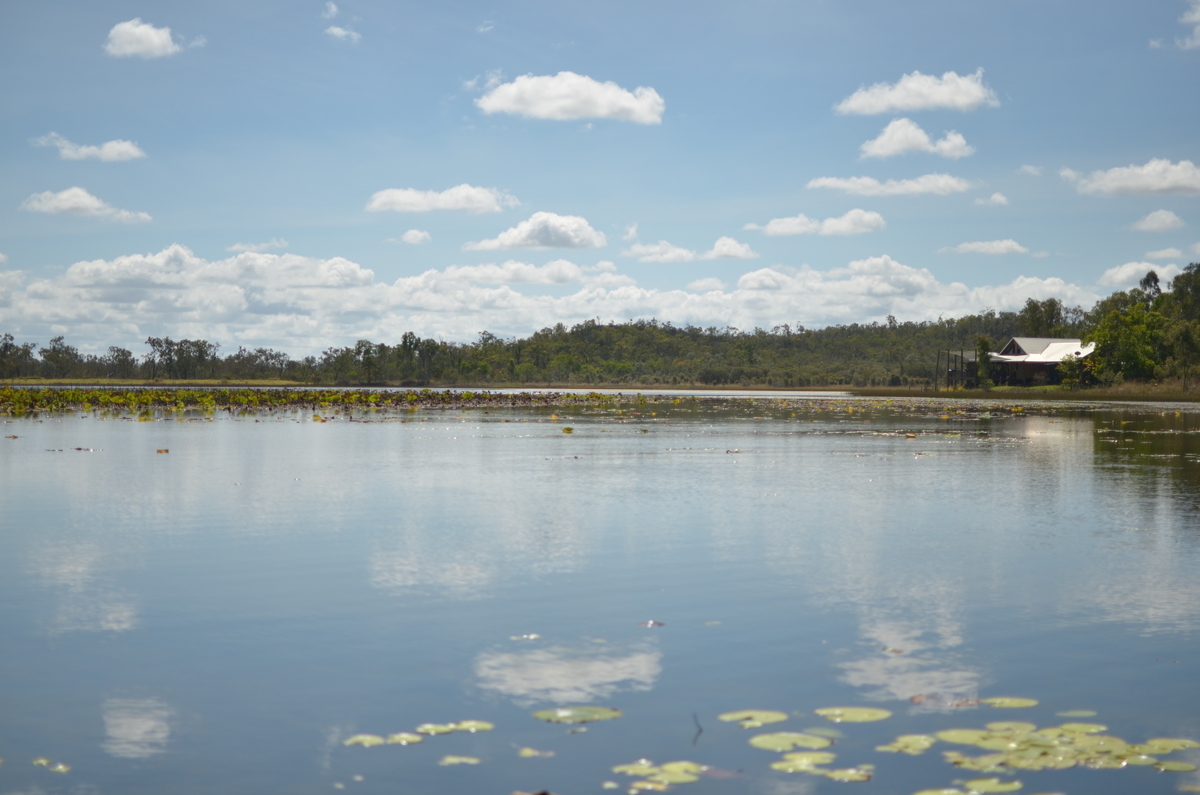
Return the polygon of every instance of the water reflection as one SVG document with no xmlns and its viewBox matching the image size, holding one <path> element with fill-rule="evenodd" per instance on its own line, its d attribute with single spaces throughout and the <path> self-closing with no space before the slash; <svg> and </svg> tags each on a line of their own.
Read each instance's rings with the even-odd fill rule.
<svg viewBox="0 0 1200 795">
<path fill-rule="evenodd" d="M 163 752 L 170 735 L 169 720 L 173 712 L 165 703 L 156 699 L 127 699 L 113 698 L 105 701 L 103 707 L 103 718 L 105 726 L 106 738 L 102 746 L 107 753 L 117 757 L 136 759 L 144 758 Z"/>
<path fill-rule="evenodd" d="M 598 643 L 591 646 L 557 646 L 518 652 L 485 652 L 476 659 L 474 667 L 478 687 L 512 698 L 519 706 L 529 706 L 541 702 L 566 703 L 588 703 L 607 698 L 621 690 L 644 691 L 651 689 L 661 673 L 661 653 L 648 644 L 623 652 Z"/>
<path fill-rule="evenodd" d="M 956 660 L 952 650 L 963 643 L 958 626 L 948 633 L 942 628 L 931 628 L 916 620 L 899 620 L 873 617 L 866 620 L 860 630 L 862 638 L 873 645 L 873 650 L 859 659 L 840 664 L 842 681 L 853 686 L 865 688 L 864 697 L 871 700 L 909 700 L 916 704 L 914 711 L 941 711 L 978 698 L 980 673 Z"/>
<path fill-rule="evenodd" d="M 32 570 L 49 587 L 57 592 L 57 601 L 48 625 L 52 634 L 74 631 L 105 631 L 122 632 L 134 629 L 138 623 L 137 601 L 127 593 L 106 582 L 100 573 L 104 568 L 104 556 L 95 545 L 78 543 L 45 547 L 32 556 Z"/>
</svg>

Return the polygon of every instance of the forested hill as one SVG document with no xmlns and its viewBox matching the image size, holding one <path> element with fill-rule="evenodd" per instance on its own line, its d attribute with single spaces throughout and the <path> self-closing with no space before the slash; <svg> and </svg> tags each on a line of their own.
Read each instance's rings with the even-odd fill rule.
<svg viewBox="0 0 1200 795">
<path fill-rule="evenodd" d="M 296 360 L 280 350 L 243 348 L 222 357 L 219 344 L 204 340 L 147 339 L 145 354 L 113 346 L 104 355 L 84 355 L 59 336 L 40 349 L 36 343 L 18 343 L 8 333 L 0 337 L 0 377 L 256 380 L 281 379 L 311 383 L 418 385 L 552 384 L 611 385 L 917 386 L 932 383 L 939 350 L 994 350 L 1012 336 L 1067 336 L 1095 340 L 1098 348 L 1090 364 L 1091 376 L 1102 382 L 1187 376 L 1200 358 L 1200 265 L 1192 264 L 1163 292 L 1153 271 L 1138 288 L 1108 296 L 1090 310 L 1066 307 L 1055 299 L 1028 300 L 1021 312 L 988 312 L 935 322 L 888 322 L 809 329 L 781 325 L 771 329 L 697 328 L 648 320 L 604 324 L 592 320 L 568 328 L 561 324 L 521 339 L 502 339 L 484 331 L 474 343 L 443 342 L 406 333 L 395 343 L 361 340 L 355 345 Z"/>
</svg>

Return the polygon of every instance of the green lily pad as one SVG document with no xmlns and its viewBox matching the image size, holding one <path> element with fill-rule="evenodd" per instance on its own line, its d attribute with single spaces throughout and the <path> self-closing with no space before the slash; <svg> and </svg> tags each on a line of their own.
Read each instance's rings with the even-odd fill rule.
<svg viewBox="0 0 1200 795">
<path fill-rule="evenodd" d="M 941 731 L 936 733 L 937 738 L 944 741 L 959 744 L 973 745 L 988 737 L 988 732 L 983 730 L 971 729 L 951 729 Z"/>
<path fill-rule="evenodd" d="M 638 780 L 630 783 L 628 791 L 632 793 L 645 790 L 660 791 L 665 791 L 669 789 L 670 785 L 666 782 L 647 780 Z"/>
<path fill-rule="evenodd" d="M 1056 715 L 1061 717 L 1076 718 L 1093 717 L 1097 715 L 1097 711 L 1087 710 L 1069 710 L 1056 713 Z"/>
<path fill-rule="evenodd" d="M 832 763 L 836 758 L 836 754 L 830 752 L 818 751 L 804 751 L 802 752 L 792 752 L 784 754 L 784 759 L 793 762 L 813 766 Z"/>
<path fill-rule="evenodd" d="M 1059 727 L 1064 731 L 1077 734 L 1091 734 L 1107 730 L 1107 726 L 1100 724 L 1078 723 L 1065 723 Z"/>
<path fill-rule="evenodd" d="M 744 728 L 757 728 L 767 724 L 780 722 L 787 719 L 788 715 L 783 712 L 768 710 L 742 710 L 724 713 L 718 716 L 719 720 L 727 722 L 737 722 Z"/>
<path fill-rule="evenodd" d="M 406 732 L 400 732 L 388 736 L 385 741 L 389 744 L 405 745 L 419 743 L 423 741 L 423 737 L 418 734 Z"/>
<path fill-rule="evenodd" d="M 458 731 L 463 731 L 471 733 L 485 731 L 489 731 L 494 728 L 494 724 L 486 721 L 476 720 L 465 720 L 451 725 Z"/>
<path fill-rule="evenodd" d="M 1161 771 L 1182 772 L 1188 772 L 1197 770 L 1197 765 L 1175 761 L 1163 761 L 1158 763 L 1154 766 Z"/>
<path fill-rule="evenodd" d="M 1014 721 L 1005 721 L 1003 722 L 994 722 L 986 724 L 986 728 L 990 731 L 998 733 L 1008 733 L 1031 732 L 1037 729 L 1036 724 Z"/>
<path fill-rule="evenodd" d="M 862 768 L 852 768 L 832 770 L 824 773 L 825 777 L 835 781 L 850 782 L 856 782 L 869 781 L 872 777 L 872 773 Z"/>
<path fill-rule="evenodd" d="M 826 772 L 826 770 L 805 762 L 794 760 L 783 759 L 769 764 L 772 769 L 788 773 L 807 773 L 820 775 Z"/>
<path fill-rule="evenodd" d="M 433 735 L 452 733 L 455 729 L 455 724 L 446 724 L 424 723 L 416 727 L 415 731 L 418 733 L 432 736 Z"/>
<path fill-rule="evenodd" d="M 872 722 L 886 719 L 892 715 L 890 711 L 876 708 L 856 707 L 833 707 L 817 709 L 814 713 L 836 723 L 845 722 Z"/>
<path fill-rule="evenodd" d="M 1178 750 L 1197 748 L 1200 747 L 1200 743 L 1191 740 L 1174 738 L 1152 738 L 1145 743 L 1148 745 L 1154 745 L 1159 747 L 1168 748 L 1173 751 Z"/>
<path fill-rule="evenodd" d="M 643 758 L 629 764 L 618 765 L 611 768 L 612 772 L 635 776 L 644 776 L 659 772 L 659 768 L 654 765 L 653 762 L 648 759 Z"/>
<path fill-rule="evenodd" d="M 699 777 L 691 773 L 680 771 L 667 771 L 660 768 L 660 772 L 647 776 L 648 780 L 657 781 L 669 784 L 680 783 L 689 783 L 698 781 Z"/>
<path fill-rule="evenodd" d="M 891 744 L 876 747 L 876 751 L 905 753 L 911 755 L 919 755 L 934 745 L 937 738 L 929 735 L 911 734 L 898 736 Z"/>
<path fill-rule="evenodd" d="M 597 706 L 569 706 L 540 710 L 532 713 L 533 717 L 549 722 L 573 724 L 600 721 L 614 719 L 621 716 L 621 711 L 612 708 Z"/>
<path fill-rule="evenodd" d="M 370 734 L 356 734 L 342 742 L 344 746 L 348 746 L 359 745 L 365 747 L 369 747 L 381 745 L 386 742 L 384 738 L 378 735 Z"/>
<path fill-rule="evenodd" d="M 972 779 L 965 782 L 968 789 L 973 792 L 986 793 L 994 793 L 1011 792 L 1021 789 L 1023 785 L 1020 781 L 1011 781 L 1005 782 L 995 777 L 991 778 Z"/>
<path fill-rule="evenodd" d="M 437 763 L 441 766 L 448 766 L 464 764 L 471 765 L 475 765 L 479 764 L 481 760 L 479 758 L 467 756 L 446 755 Z"/>
<path fill-rule="evenodd" d="M 997 708 L 1021 708 L 1037 706 L 1039 702 L 1034 699 L 1011 697 L 994 697 L 982 699 L 981 702 Z"/>
<path fill-rule="evenodd" d="M 822 737 L 794 732 L 779 732 L 773 733 L 756 735 L 749 740 L 749 744 L 755 747 L 778 752 L 791 751 L 797 747 L 816 750 L 828 747 L 833 744 L 831 740 Z"/>
<path fill-rule="evenodd" d="M 1156 764 L 1160 761 L 1156 758 L 1151 756 L 1140 754 L 1133 755 L 1124 757 L 1125 761 L 1130 765 L 1140 766 Z"/>
<path fill-rule="evenodd" d="M 665 763 L 659 766 L 661 771 L 666 772 L 680 772 L 694 774 L 704 771 L 707 768 L 699 763 L 683 760 Z"/>
</svg>

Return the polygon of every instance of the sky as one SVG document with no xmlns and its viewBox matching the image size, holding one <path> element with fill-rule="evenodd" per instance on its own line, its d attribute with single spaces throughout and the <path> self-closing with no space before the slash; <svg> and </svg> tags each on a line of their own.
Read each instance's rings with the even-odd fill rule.
<svg viewBox="0 0 1200 795">
<path fill-rule="evenodd" d="M 148 336 L 209 339 L 228 351 L 264 345 L 300 356 L 363 339 L 393 343 L 405 332 L 468 343 L 484 330 L 507 338 L 560 323 L 641 319 L 743 329 L 936 320 L 1052 297 L 1086 307 L 1155 269 L 1166 281 L 1200 254 L 1200 0 L 1125 2 L 666 2 L 223 2 L 0 2 L 0 333 L 43 344 L 56 335 L 88 352 L 118 345 L 140 352 Z"/>
</svg>

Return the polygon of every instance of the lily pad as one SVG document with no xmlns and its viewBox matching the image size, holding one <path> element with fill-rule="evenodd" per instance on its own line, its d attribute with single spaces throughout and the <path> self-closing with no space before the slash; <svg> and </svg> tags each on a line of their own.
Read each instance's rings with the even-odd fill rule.
<svg viewBox="0 0 1200 795">
<path fill-rule="evenodd" d="M 621 716 L 621 711 L 611 708 L 598 706 L 569 706 L 540 710 L 532 713 L 535 718 L 549 722 L 573 724 L 607 720 L 614 719 Z"/>
<path fill-rule="evenodd" d="M 1035 699 L 1011 697 L 993 697 L 989 698 L 981 699 L 981 702 L 997 708 L 1021 708 L 1037 706 L 1039 702 Z"/>
<path fill-rule="evenodd" d="M 640 780 L 631 783 L 629 786 L 629 792 L 635 792 L 644 790 L 657 791 L 665 791 L 669 789 L 669 784 L 665 782 L 646 780 Z"/>
<path fill-rule="evenodd" d="M 1169 748 L 1171 751 L 1196 748 L 1200 747 L 1200 743 L 1191 740 L 1174 738 L 1152 738 L 1146 742 L 1146 744 L 1164 748 Z"/>
<path fill-rule="evenodd" d="M 385 741 L 389 744 L 406 745 L 423 742 L 423 737 L 418 734 L 407 732 L 400 732 L 388 736 Z"/>
<path fill-rule="evenodd" d="M 1188 772 L 1197 770 L 1197 765 L 1175 761 L 1161 761 L 1154 766 L 1161 771 L 1182 772 Z"/>
<path fill-rule="evenodd" d="M 767 724 L 781 722 L 788 718 L 787 713 L 770 710 L 742 710 L 724 713 L 718 716 L 719 720 L 727 722 L 738 722 L 742 728 L 757 728 Z"/>
<path fill-rule="evenodd" d="M 986 728 L 990 731 L 998 733 L 1010 733 L 1031 732 L 1037 729 L 1036 724 L 1016 721 L 1003 721 L 1001 722 L 994 722 L 986 724 Z"/>
<path fill-rule="evenodd" d="M 1059 727 L 1064 731 L 1079 734 L 1091 734 L 1104 731 L 1109 727 L 1101 724 L 1077 723 L 1065 723 Z"/>
<path fill-rule="evenodd" d="M 369 747 L 381 745 L 386 742 L 384 738 L 378 735 L 370 734 L 356 734 L 342 742 L 344 746 L 348 746 L 359 745 L 365 747 Z"/>
<path fill-rule="evenodd" d="M 911 734 L 898 736 L 891 744 L 876 747 L 877 751 L 905 753 L 911 755 L 919 755 L 934 745 L 937 738 L 929 735 Z"/>
<path fill-rule="evenodd" d="M 787 773 L 807 773 L 820 775 L 826 772 L 826 770 L 805 762 L 794 760 L 783 759 L 769 764 L 772 769 Z"/>
<path fill-rule="evenodd" d="M 836 758 L 836 754 L 830 752 L 816 751 L 805 751 L 803 752 L 792 752 L 784 755 L 784 759 L 793 762 L 813 766 L 832 763 Z"/>
<path fill-rule="evenodd" d="M 757 735 L 749 740 L 749 744 L 758 748 L 780 752 L 791 751 L 796 748 L 806 748 L 816 750 L 828 747 L 833 744 L 831 740 L 822 737 L 794 732 L 779 732 Z"/>
<path fill-rule="evenodd" d="M 1128 765 L 1142 766 L 1155 764 L 1160 761 L 1156 758 L 1151 756 L 1140 754 L 1137 754 L 1125 757 L 1124 758 Z"/>
<path fill-rule="evenodd" d="M 973 745 L 988 737 L 988 732 L 983 730 L 971 729 L 951 729 L 941 731 L 936 733 L 937 738 L 944 741 L 959 744 Z"/>
<path fill-rule="evenodd" d="M 441 766 L 448 766 L 464 764 L 471 765 L 475 765 L 479 764 L 481 760 L 479 758 L 467 756 L 446 755 L 437 763 Z"/>
<path fill-rule="evenodd" d="M 49 772 L 64 774 L 70 772 L 71 768 L 70 766 L 61 762 L 57 762 L 48 767 Z M 1181 763 L 1173 763 L 1177 765 Z"/>
<path fill-rule="evenodd" d="M 659 768 L 655 766 L 651 760 L 643 758 L 629 764 L 618 765 L 611 768 L 612 772 L 617 773 L 621 773 L 634 776 L 644 776 L 659 772 Z"/>
<path fill-rule="evenodd" d="M 433 735 L 452 733 L 455 729 L 455 724 L 446 724 L 424 723 L 416 727 L 415 731 L 420 734 Z"/>
<path fill-rule="evenodd" d="M 1020 781 L 1012 781 L 1004 782 L 996 777 L 988 778 L 974 779 L 966 781 L 965 784 L 969 791 L 983 793 L 994 793 L 1011 792 L 1021 789 L 1023 785 Z"/>
<path fill-rule="evenodd" d="M 660 768 L 660 772 L 651 775 L 647 778 L 653 781 L 657 781 L 670 784 L 677 783 L 691 783 L 699 780 L 699 777 L 691 773 L 677 770 L 671 771 Z"/>
<path fill-rule="evenodd" d="M 876 708 L 856 707 L 833 707 L 817 709 L 814 713 L 836 723 L 845 722 L 872 722 L 886 719 L 892 715 L 890 711 Z"/>
<path fill-rule="evenodd" d="M 50 766 L 52 762 L 49 758 L 43 757 L 38 757 L 31 760 L 31 763 L 35 766 L 41 766 L 46 767 Z"/>
<path fill-rule="evenodd" d="M 659 766 L 661 771 L 666 772 L 679 772 L 695 774 L 703 771 L 707 768 L 699 763 L 683 760 L 665 763 Z"/>
<path fill-rule="evenodd" d="M 458 731 L 463 731 L 471 733 L 485 731 L 489 731 L 494 728 L 494 724 L 486 721 L 476 720 L 465 720 L 451 725 Z"/>
<path fill-rule="evenodd" d="M 832 770 L 824 773 L 824 776 L 832 780 L 846 782 L 856 782 L 869 781 L 872 777 L 872 773 L 860 767 L 853 768 Z"/>
</svg>

